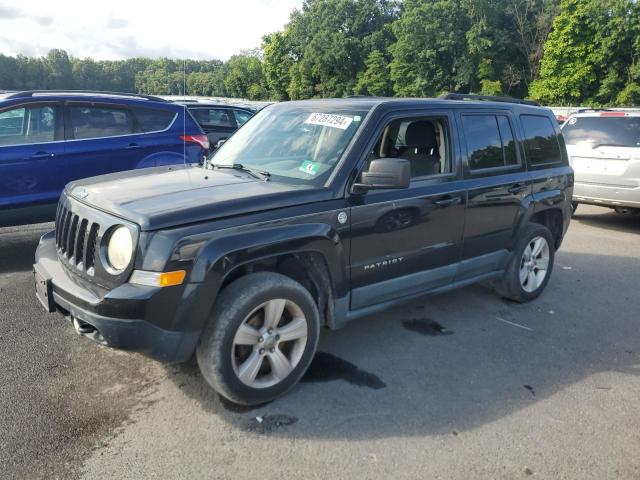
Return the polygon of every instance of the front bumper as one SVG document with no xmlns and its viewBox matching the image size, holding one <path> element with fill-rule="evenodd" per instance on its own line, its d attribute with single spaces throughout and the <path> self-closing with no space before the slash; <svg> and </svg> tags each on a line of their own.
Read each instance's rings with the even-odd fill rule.
<svg viewBox="0 0 640 480">
<path fill-rule="evenodd" d="M 175 310 L 175 305 L 167 305 L 177 303 L 176 295 L 166 291 L 177 287 L 162 288 L 138 286 L 126 283 L 109 291 L 81 282 L 65 269 L 57 255 L 54 232 L 51 232 L 42 237 L 36 251 L 34 270 L 48 283 L 51 296 L 51 303 L 55 310 L 74 323 L 78 332 L 95 341 L 114 348 L 137 351 L 162 362 L 174 363 L 188 360 L 192 355 L 200 333 L 163 328 L 158 323 L 172 324 L 172 319 L 162 318 Z"/>
<path fill-rule="evenodd" d="M 633 187 L 610 185 L 590 183 L 575 182 L 574 186 L 573 201 L 575 202 L 613 207 L 625 207 L 640 208 L 640 187 Z"/>
</svg>

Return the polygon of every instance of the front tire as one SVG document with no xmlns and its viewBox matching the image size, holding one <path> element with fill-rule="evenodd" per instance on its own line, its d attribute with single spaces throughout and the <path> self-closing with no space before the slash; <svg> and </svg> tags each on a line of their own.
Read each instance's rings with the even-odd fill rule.
<svg viewBox="0 0 640 480">
<path fill-rule="evenodd" d="M 196 351 L 198 365 L 207 382 L 220 394 L 232 402 L 243 405 L 257 405 L 271 401 L 294 387 L 306 371 L 316 351 L 320 328 L 319 312 L 311 294 L 302 285 L 288 277 L 276 273 L 261 272 L 247 275 L 233 282 L 223 290 L 215 304 Z"/>
<path fill-rule="evenodd" d="M 574 215 L 578 207 L 578 202 L 571 201 L 571 214 Z"/>
<path fill-rule="evenodd" d="M 529 223 L 524 229 L 516 243 L 512 257 L 502 278 L 495 287 L 498 293 L 508 299 L 521 303 L 527 302 L 536 298 L 541 294 L 549 280 L 553 268 L 555 253 L 553 236 L 545 226 L 539 224 Z"/>
</svg>

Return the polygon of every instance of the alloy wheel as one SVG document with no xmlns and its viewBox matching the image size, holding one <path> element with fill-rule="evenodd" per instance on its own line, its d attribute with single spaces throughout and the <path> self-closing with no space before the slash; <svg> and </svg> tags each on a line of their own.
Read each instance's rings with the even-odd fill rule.
<svg viewBox="0 0 640 480">
<path fill-rule="evenodd" d="M 232 356 L 232 363 L 235 374 L 242 383 L 253 388 L 266 388 L 274 385 L 282 381 L 293 371 L 300 361 L 306 346 L 308 334 L 307 320 L 301 308 L 291 300 L 285 299 L 272 299 L 260 305 L 249 314 L 240 325 L 233 339 Z"/>
<path fill-rule="evenodd" d="M 531 293 L 538 289 L 543 283 L 546 277 L 549 266 L 550 255 L 549 246 L 545 238 L 539 236 L 531 239 L 524 250 L 521 261 L 519 275 L 520 284 L 525 291 Z"/>
</svg>

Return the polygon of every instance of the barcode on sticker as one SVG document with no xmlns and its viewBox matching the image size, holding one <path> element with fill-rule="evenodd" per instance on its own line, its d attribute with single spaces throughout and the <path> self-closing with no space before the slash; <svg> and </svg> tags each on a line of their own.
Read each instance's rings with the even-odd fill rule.
<svg viewBox="0 0 640 480">
<path fill-rule="evenodd" d="M 335 114 L 317 113 L 312 113 L 306 121 L 305 123 L 309 124 L 318 125 L 336 128 L 346 130 L 352 122 L 354 118 Z"/>
</svg>

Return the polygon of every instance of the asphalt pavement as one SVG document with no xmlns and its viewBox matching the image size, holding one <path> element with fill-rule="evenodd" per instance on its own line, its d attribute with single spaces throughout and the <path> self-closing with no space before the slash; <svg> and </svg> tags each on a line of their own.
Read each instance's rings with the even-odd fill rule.
<svg viewBox="0 0 640 480">
<path fill-rule="evenodd" d="M 31 266 L 38 239 L 51 225 L 0 229 L 0 478 L 121 479 L 369 478 L 518 479 L 640 479 L 640 218 L 620 216 L 608 210 L 581 205 L 556 260 L 555 270 L 544 294 L 532 303 L 520 305 L 504 301 L 483 285 L 420 300 L 353 323 L 340 331 L 323 333 L 318 354 L 303 383 L 283 398 L 256 409 L 238 408 L 223 402 L 209 389 L 194 363 L 167 367 L 139 355 L 104 348 L 78 335 L 60 316 L 45 313 L 33 295 Z"/>
</svg>

